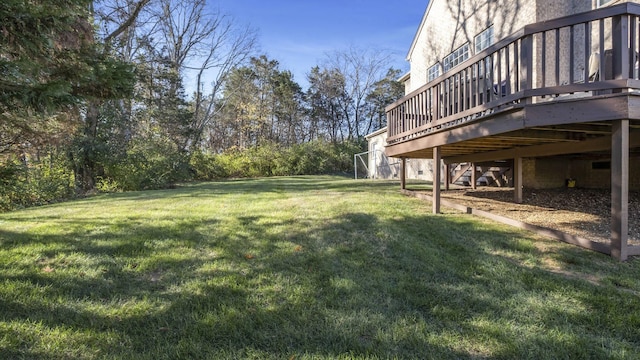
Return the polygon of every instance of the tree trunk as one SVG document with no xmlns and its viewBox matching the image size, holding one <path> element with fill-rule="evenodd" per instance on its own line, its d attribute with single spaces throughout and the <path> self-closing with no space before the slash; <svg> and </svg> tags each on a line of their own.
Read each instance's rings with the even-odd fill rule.
<svg viewBox="0 0 640 360">
<path fill-rule="evenodd" d="M 84 137 L 80 151 L 75 173 L 76 185 L 77 191 L 84 194 L 95 191 L 96 187 L 96 161 L 94 148 L 96 141 L 99 112 L 99 104 L 97 100 L 88 101 L 84 122 Z"/>
</svg>

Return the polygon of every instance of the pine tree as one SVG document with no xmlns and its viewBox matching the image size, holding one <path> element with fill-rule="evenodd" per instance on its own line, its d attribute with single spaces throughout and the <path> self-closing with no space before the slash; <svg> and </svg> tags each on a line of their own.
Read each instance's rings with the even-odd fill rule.
<svg viewBox="0 0 640 360">
<path fill-rule="evenodd" d="M 18 147 L 24 147 L 48 136 L 51 129 L 59 129 L 61 121 L 78 120 L 78 105 L 89 99 L 115 98 L 129 93 L 133 85 L 133 74 L 130 66 L 109 56 L 101 43 L 95 40 L 91 21 L 91 0 L 64 0 L 60 1 L 38 0 L 31 1 L 17 0 L 4 0 L 0 5 L 0 153 L 14 150 Z"/>
</svg>

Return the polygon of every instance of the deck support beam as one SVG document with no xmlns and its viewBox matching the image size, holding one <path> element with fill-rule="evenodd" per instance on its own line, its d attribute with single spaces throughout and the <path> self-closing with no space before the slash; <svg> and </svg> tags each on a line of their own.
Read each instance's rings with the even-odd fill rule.
<svg viewBox="0 0 640 360">
<path fill-rule="evenodd" d="M 445 167 L 445 191 L 446 191 L 450 190 L 451 178 L 451 168 L 450 164 L 446 164 Z"/>
<path fill-rule="evenodd" d="M 402 157 L 400 163 L 400 185 L 402 190 L 405 190 L 406 188 L 406 158 Z"/>
<path fill-rule="evenodd" d="M 432 202 L 433 208 L 433 214 L 440 214 L 441 200 L 441 189 L 440 185 L 441 177 L 441 151 L 440 147 L 434 147 L 433 150 L 433 192 L 432 190 L 433 196 Z"/>
<path fill-rule="evenodd" d="M 522 161 L 522 157 L 518 156 L 514 158 L 513 178 L 514 176 L 514 203 L 523 203 L 523 176 Z"/>
<path fill-rule="evenodd" d="M 476 186 L 477 180 L 477 176 L 476 165 L 475 163 L 471 163 L 471 187 L 474 191 L 477 187 L 477 184 Z"/>
<path fill-rule="evenodd" d="M 629 179 L 629 120 L 617 120 L 612 123 L 611 145 L 612 143 L 611 161 L 611 255 L 616 258 L 622 261 L 627 260 L 628 254 L 628 201 Z"/>
</svg>

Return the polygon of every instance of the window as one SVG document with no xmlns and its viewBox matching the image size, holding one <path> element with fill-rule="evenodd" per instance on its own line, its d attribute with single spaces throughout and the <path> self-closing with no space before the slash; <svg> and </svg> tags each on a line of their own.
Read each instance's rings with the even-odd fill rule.
<svg viewBox="0 0 640 360">
<path fill-rule="evenodd" d="M 454 51 L 443 59 L 443 63 L 444 73 L 466 60 L 470 57 L 469 50 L 469 44 L 467 43 L 462 46 Z"/>
<path fill-rule="evenodd" d="M 611 168 L 611 162 L 609 161 L 595 161 L 597 162 L 592 162 L 592 169 L 595 170 L 610 170 Z"/>
<path fill-rule="evenodd" d="M 475 53 L 479 53 L 493 44 L 495 40 L 494 37 L 494 32 L 493 25 L 476 36 L 474 40 L 475 46 Z"/>
<path fill-rule="evenodd" d="M 439 76 L 440 76 L 440 66 L 439 64 L 435 64 L 428 69 L 428 81 L 426 82 L 430 82 Z"/>
<path fill-rule="evenodd" d="M 600 7 L 605 5 L 613 1 L 614 0 L 597 0 L 597 7 Z"/>
</svg>

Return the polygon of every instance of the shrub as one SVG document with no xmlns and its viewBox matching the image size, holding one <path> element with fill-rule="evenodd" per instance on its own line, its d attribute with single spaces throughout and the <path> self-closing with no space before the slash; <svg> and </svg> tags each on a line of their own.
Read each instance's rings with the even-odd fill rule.
<svg viewBox="0 0 640 360">
<path fill-rule="evenodd" d="M 258 177 L 297 175 L 312 175 L 346 173 L 353 171 L 353 154 L 361 151 L 362 146 L 359 142 L 351 141 L 336 144 L 322 140 L 317 140 L 310 142 L 294 145 L 290 147 L 283 147 L 274 143 L 269 143 L 243 150 L 234 148 L 220 154 L 209 154 L 201 152 L 196 152 L 191 156 L 190 165 L 196 180 L 213 180 L 225 178 Z"/>
<path fill-rule="evenodd" d="M 201 151 L 195 151 L 190 158 L 190 165 L 192 169 L 194 180 L 199 180 L 203 181 L 220 179 L 229 177 L 227 170 L 219 156 L 210 155 Z"/>
<path fill-rule="evenodd" d="M 179 182 L 191 180 L 193 176 L 187 157 L 176 149 L 172 144 L 158 140 L 149 140 L 133 143 L 124 156 L 105 162 L 104 173 L 101 180 L 103 184 L 108 184 L 111 191 L 118 189 L 123 191 L 168 188 Z"/>
<path fill-rule="evenodd" d="M 33 160 L 29 157 L 25 162 L 14 158 L 6 160 L 0 167 L 0 211 L 6 211 L 38 205 L 42 205 L 67 199 L 74 195 L 74 179 L 68 163 L 65 157 L 61 155 L 56 156 L 52 155 L 41 160 Z"/>
</svg>

